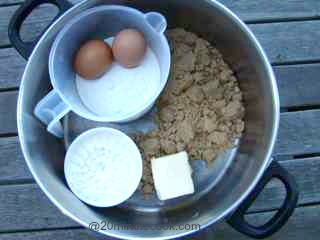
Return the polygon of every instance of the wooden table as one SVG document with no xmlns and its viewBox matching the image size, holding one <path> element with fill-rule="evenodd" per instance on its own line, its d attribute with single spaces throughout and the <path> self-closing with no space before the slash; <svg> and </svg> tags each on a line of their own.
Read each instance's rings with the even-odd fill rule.
<svg viewBox="0 0 320 240">
<path fill-rule="evenodd" d="M 295 177 L 300 189 L 299 205 L 294 214 L 285 227 L 269 239 L 312 240 L 319 239 L 320 231 L 320 132 L 320 0 L 220 0 L 239 15 L 249 26 L 253 31 L 266 51 L 274 67 L 279 86 L 281 102 L 281 120 L 279 136 L 274 152 L 274 158 Z M 0 7 L 0 186 L 0 240 L 17 240 L 21 239 L 38 240 L 60 239 L 77 240 L 96 239 L 76 223 L 63 215 L 45 196 L 34 181 L 27 168 L 21 152 L 17 135 L 16 118 L 16 104 L 20 79 L 26 62 L 11 46 L 7 36 L 8 23 L 13 13 L 24 0 L 0 0 Z M 278 181 L 271 182 L 248 214 L 248 218 L 256 222 L 261 222 L 267 219 L 280 204 L 284 196 L 284 189 Z M 25 39 L 32 39 L 48 22 L 55 13 L 47 6 L 43 6 L 30 17 L 21 32 Z M 219 223 L 213 228 L 203 232 L 199 239 L 212 239 L 212 235 L 217 239 L 249 239 L 235 231 L 225 223 Z"/>
</svg>

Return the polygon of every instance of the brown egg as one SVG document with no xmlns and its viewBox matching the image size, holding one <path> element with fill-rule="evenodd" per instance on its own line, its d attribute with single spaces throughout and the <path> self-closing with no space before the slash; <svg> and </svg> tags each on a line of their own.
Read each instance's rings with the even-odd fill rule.
<svg viewBox="0 0 320 240">
<path fill-rule="evenodd" d="M 143 59 L 146 51 L 147 46 L 146 42 L 142 33 L 136 30 L 132 29 L 125 29 L 118 33 L 115 38 L 112 45 L 112 49 L 114 57 L 118 62 L 118 63 L 124 67 L 130 68 L 135 67 L 139 65 Z"/>
<path fill-rule="evenodd" d="M 82 77 L 86 79 L 96 79 L 103 75 L 108 69 L 111 65 L 113 60 L 112 51 L 108 44 L 101 40 L 90 40 L 83 45 L 79 50 L 76 55 L 74 62 L 74 68 L 77 73 Z"/>
</svg>

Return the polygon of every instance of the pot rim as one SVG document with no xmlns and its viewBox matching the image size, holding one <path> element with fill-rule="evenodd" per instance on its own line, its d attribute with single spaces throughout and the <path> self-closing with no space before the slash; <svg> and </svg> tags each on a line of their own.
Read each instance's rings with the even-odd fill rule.
<svg viewBox="0 0 320 240">
<path fill-rule="evenodd" d="M 268 166 L 269 166 L 272 153 L 275 144 L 279 126 L 280 116 L 280 103 L 276 79 L 273 70 L 265 52 L 260 44 L 252 32 L 241 19 L 230 10 L 218 1 L 212 0 L 203 0 L 218 9 L 235 22 L 254 45 L 257 52 L 258 53 L 269 76 L 272 96 L 273 110 L 274 114 L 273 118 L 272 131 L 268 145 L 269 145 L 267 152 L 266 150 L 265 158 L 259 170 L 250 185 L 233 204 L 217 217 L 209 220 L 205 223 L 200 225 L 200 229 L 186 230 L 180 230 L 175 234 L 151 238 L 155 240 L 173 239 L 189 235 L 198 231 L 200 231 L 216 222 L 221 220 L 233 213 L 236 209 L 244 200 L 254 188 L 257 184 Z M 30 66 L 33 58 L 37 54 L 37 50 L 51 30 L 55 28 L 56 24 L 63 20 L 65 16 L 84 5 L 87 0 L 83 0 L 69 9 L 64 13 L 54 22 L 48 28 L 37 43 L 26 65 L 21 81 L 17 106 L 17 124 L 19 139 L 23 154 L 26 162 L 35 180 L 42 190 L 50 200 L 62 213 L 81 225 L 87 228 L 87 223 L 72 214 L 69 210 L 65 209 L 53 195 L 47 189 L 37 175 L 29 159 L 30 158 L 28 153 L 22 126 L 22 116 L 23 110 L 22 101 L 24 97 L 24 93 L 26 88 L 24 79 L 27 78 L 27 70 Z M 146 239 L 148 238 L 137 236 L 132 237 L 125 235 L 117 234 L 112 232 L 102 231 L 98 232 L 111 237 L 133 240 Z"/>
</svg>

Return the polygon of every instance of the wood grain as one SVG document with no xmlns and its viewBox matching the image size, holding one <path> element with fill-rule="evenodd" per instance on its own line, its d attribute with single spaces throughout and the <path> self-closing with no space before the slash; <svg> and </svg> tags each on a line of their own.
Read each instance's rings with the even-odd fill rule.
<svg viewBox="0 0 320 240">
<path fill-rule="evenodd" d="M 30 16 L 27 17 L 21 28 L 20 34 L 23 40 L 28 42 L 33 40 L 41 34 L 47 25 L 48 26 L 57 13 L 57 9 L 55 6 L 48 4 L 43 4 L 32 12 Z M 4 45 L 8 45 L 10 44 L 7 33 L 10 20 L 16 10 L 18 9 L 19 5 L 12 5 L 14 6 L 0 7 L 0 46 Z"/>
<path fill-rule="evenodd" d="M 18 92 L 16 91 L 6 91 L 4 92 L 0 92 L 0 107 L 1 105 L 0 112 L 0 135 L 13 134 L 17 134 L 17 125 L 16 121 L 17 105 Z"/>
<path fill-rule="evenodd" d="M 16 91 L 13 91 L 9 92 L 4 92 L 0 93 L 1 97 L 0 98 L 0 135 L 3 134 L 8 134 L 17 133 L 16 121 L 16 117 L 17 97 L 17 93 Z"/>
<path fill-rule="evenodd" d="M 0 89 L 17 88 L 20 84 L 20 80 L 22 76 L 26 62 L 19 54 L 15 49 L 11 48 L 3 48 L 5 49 L 0 49 Z"/>
<path fill-rule="evenodd" d="M 288 0 L 284 1 L 274 0 L 236 0 L 238 1 L 230 0 L 218 0 L 223 4 L 239 16 L 239 17 L 245 21 L 269 21 L 297 19 L 303 19 L 308 18 L 319 17 L 320 11 L 320 4 L 318 0 Z M 0 5 L 15 4 L 24 2 L 24 0 L 2 0 Z M 79 0 L 71 0 L 71 2 L 75 4 L 81 1 Z"/>
<path fill-rule="evenodd" d="M 7 231 L 11 231 L 27 229 L 55 228 L 76 226 L 77 225 L 70 219 L 62 214 L 48 199 L 36 184 L 26 184 L 22 185 L 9 185 L 0 186 L 0 211 L 1 215 L 0 232 Z"/>
<path fill-rule="evenodd" d="M 313 240 L 318 239 L 320 231 L 319 221 L 320 211 L 320 205 L 315 205 L 317 206 L 312 206 L 297 208 L 292 216 L 289 220 L 287 224 L 278 232 L 272 236 L 266 239 L 269 240 L 309 240 Z M 203 239 L 234 240 L 248 240 L 252 239 L 234 230 L 228 225 L 223 222 L 215 225 L 211 228 L 201 234 L 198 239 L 205 240 Z M 251 223 L 260 224 L 265 222 L 271 217 L 274 212 L 267 212 L 269 213 L 251 214 L 247 217 Z"/>
<path fill-rule="evenodd" d="M 319 17 L 320 9 L 320 2 L 317 0 L 286 0 L 284 1 L 274 0 L 218 0 L 225 5 L 233 11 L 242 19 L 246 21 L 267 21 L 288 20 L 293 19 Z"/>
<path fill-rule="evenodd" d="M 26 180 L 29 181 L 32 179 L 29 169 L 27 167 L 23 157 L 19 143 L 18 137 L 10 137 L 6 138 L 0 138 L 0 184 L 11 182 L 12 181 L 17 182 L 21 182 Z"/>
<path fill-rule="evenodd" d="M 287 22 L 259 24 L 249 25 L 265 49 L 271 61 L 276 63 L 310 61 L 320 60 L 320 43 L 318 40 L 320 37 L 320 33 L 318 30 L 320 26 L 320 21 L 314 20 L 316 21 Z M 28 19 L 24 25 L 21 34 L 26 36 L 26 40 L 34 39 L 44 28 L 51 20 L 54 15 L 52 10 L 48 9 L 52 7 L 42 6 L 33 14 Z M 17 6 L 0 7 L 0 45 L 10 45 L 7 34 L 8 23 L 13 13 L 17 8 Z"/>
<path fill-rule="evenodd" d="M 319 95 L 320 83 L 319 79 L 320 73 L 320 64 L 307 64 L 305 65 L 298 65 L 280 66 L 274 67 L 279 89 L 280 100 L 282 108 L 292 107 L 303 106 L 320 105 L 320 93 Z"/>
<path fill-rule="evenodd" d="M 84 229 L 41 231 L 30 231 L 30 229 L 36 230 L 75 227 L 80 227 L 59 212 L 40 190 L 36 184 L 25 184 L 23 185 L 0 185 L 0 232 L 17 231 L 29 231 L 25 232 L 0 234 L 0 239 L 7 240 L 49 240 L 53 239 L 88 240 L 94 238 Z M 320 21 L 249 24 L 251 28 L 265 49 L 271 61 L 275 64 L 280 64 L 320 60 L 320 44 L 318 40 L 320 36 Z M 319 18 L 320 10 L 320 2 L 316 0 L 288 0 L 284 1 L 272 0 L 219 0 L 247 22 L 265 22 Z M 281 115 L 281 121 L 278 139 L 275 150 L 275 155 L 293 155 L 320 152 L 318 141 L 320 134 L 315 130 L 319 128 L 320 110 L 285 113 Z M 312 106 L 320 104 L 320 97 L 317 93 L 320 83 L 317 78 L 320 73 L 320 64 L 304 64 L 306 65 L 278 66 L 274 68 L 278 81 L 282 107 Z M 281 165 L 294 175 L 301 191 L 300 192 L 299 204 L 313 204 L 319 202 L 320 196 L 320 183 L 319 179 L 320 157 L 282 161 Z M 298 208 L 286 226 L 278 233 L 267 239 L 306 240 L 318 239 L 320 231 L 319 223 L 320 205 Z M 0 184 L 31 180 L 31 176 L 24 162 L 17 137 L 0 138 Z M 0 89 L 5 89 L 18 87 L 25 63 L 13 48 L 1 48 L 0 53 Z M 0 134 L 16 133 L 16 106 L 17 92 L 0 92 Z M 51 20 L 55 14 L 51 7 L 42 6 L 27 20 L 22 29 L 21 33 L 24 39 L 28 41 L 33 40 Z M 261 211 L 270 210 L 278 207 L 284 195 L 284 190 L 280 182 L 272 181 L 266 188 L 250 211 Z M 233 230 L 226 223 L 219 223 L 213 228 L 200 235 L 195 239 L 250 239 Z M 7 28 L 11 16 L 18 7 L 14 5 L 0 8 L 0 46 L 9 46 Z M 267 212 L 258 214 L 249 214 L 248 218 L 255 223 L 262 223 L 274 212 Z M 0 6 L 20 3 L 24 0 L 1 0 Z"/>
<path fill-rule="evenodd" d="M 20 3 L 24 2 L 24 0 L 1 0 L 0 5 L 0 6 L 4 6 L 14 4 L 22 4 Z"/>
<path fill-rule="evenodd" d="M 274 69 L 278 83 L 280 95 L 281 105 L 284 108 L 316 105 L 320 105 L 320 97 L 318 90 L 320 87 L 320 81 L 318 81 L 318 77 L 320 74 L 320 64 L 303 64 L 301 65 L 275 66 Z M 26 62 L 13 48 L 0 49 L 0 89 L 17 88 L 19 86 Z"/>
<path fill-rule="evenodd" d="M 319 142 L 320 136 L 320 132 L 315 130 L 320 128 L 320 110 L 308 110 L 310 111 L 292 112 L 281 114 L 281 118 L 278 139 L 274 151 L 274 155 L 277 156 L 297 155 L 320 152 L 320 147 Z M 5 154 L 0 155 L 0 183 L 15 181 L 20 182 L 24 180 L 31 180 L 29 173 L 25 165 L 25 163 L 21 155 L 18 138 L 14 137 L 8 138 L 0 138 L 0 152 L 4 151 Z M 17 92 L 5 92 L 0 94 L 0 105 L 3 106 L 0 110 L 0 133 L 16 133 L 16 115 L 15 111 Z"/>
<path fill-rule="evenodd" d="M 3 240 L 51 240 L 55 239 L 60 240 L 94 240 L 93 236 L 87 231 L 83 229 L 75 229 L 73 230 L 65 230 L 43 231 L 37 232 L 37 231 L 21 233 L 0 234 L 0 239 Z M 104 240 L 108 240 L 107 238 Z"/>
<path fill-rule="evenodd" d="M 62 215 L 47 199 L 35 184 L 0 186 L 0 211 L 3 221 L 0 225 L 0 231 L 9 231 L 50 228 L 73 227 L 79 226 Z M 309 22 L 274 23 L 250 25 L 253 31 L 261 42 L 271 60 L 276 64 L 289 62 L 316 61 L 320 59 L 319 45 L 318 40 L 320 35 L 317 31 L 320 26 L 320 21 L 307 21 Z M 289 155 L 318 152 L 317 140 L 320 136 L 314 129 L 318 129 L 320 114 L 318 110 L 282 114 L 278 141 L 274 152 L 279 155 Z M 275 72 L 278 78 L 282 107 L 308 106 L 320 104 L 317 90 L 320 84 L 317 78 L 320 72 L 319 64 L 284 66 L 275 67 Z M 238 0 L 240 1 L 223 0 L 222 2 L 233 10 L 248 22 L 306 18 L 318 17 L 320 6 L 319 1 L 299 1 L 295 0 L 281 1 L 272 0 L 267 2 L 262 0 L 254 1 Z M 280 163 L 295 176 L 301 191 L 299 204 L 309 204 L 317 202 L 320 197 L 320 186 L 318 176 L 320 168 L 320 158 L 309 159 L 289 160 Z M 0 182 L 17 181 L 31 178 L 23 160 L 17 137 L 0 138 Z M 270 239 L 314 239 L 320 232 L 317 223 L 320 210 L 319 206 L 298 208 L 286 227 Z M 13 88 L 18 86 L 25 61 L 11 48 L 0 49 L 0 88 Z M 84 229 L 66 230 L 5 234 L 0 235 L 0 239 L 75 239 L 84 240 L 93 238 Z M 0 105 L 5 107 L 0 109 L 0 134 L 15 133 L 16 129 L 15 118 L 16 92 L 6 92 L 0 94 Z M 279 182 L 271 182 L 250 211 L 259 211 L 277 208 L 281 202 L 284 194 L 284 190 Z M 44 6 L 32 15 L 25 24 L 22 33 L 26 40 L 33 40 L 50 21 L 53 15 L 48 16 L 48 8 Z M 0 9 L 0 45 L 4 46 L 9 44 L 5 29 L 9 20 L 17 6 L 11 6 Z M 213 236 L 218 239 L 249 239 L 234 231 L 225 224 L 219 224 L 213 233 L 208 233 L 209 238 Z M 271 213 L 250 214 L 250 218 L 257 223 L 265 220 Z M 18 0 L 7 0 L 1 4 L 9 4 L 18 2 Z"/>
<path fill-rule="evenodd" d="M 281 116 L 280 126 L 277 144 L 276 144 L 274 153 L 277 155 L 293 155 L 320 152 L 320 146 L 318 143 L 318 139 L 320 139 L 320 131 L 314 131 L 320 127 L 320 110 L 308 110 L 310 111 L 305 111 L 282 113 Z M 16 124 L 16 108 L 18 91 L 13 91 L 11 92 L 4 92 L 0 93 L 0 105 L 2 106 L 0 109 L 0 134 L 17 133 Z"/>
<path fill-rule="evenodd" d="M 319 203 L 320 195 L 319 170 L 320 172 L 320 160 L 319 156 L 314 158 L 296 159 L 292 159 L 284 161 L 280 161 L 281 166 L 283 166 L 289 173 L 293 175 L 298 185 L 299 192 L 299 204 L 306 204 Z M 282 183 L 278 180 L 272 180 L 266 187 L 260 195 L 254 204 L 249 210 L 249 212 L 265 211 L 266 210 L 276 209 L 280 207 L 282 203 L 285 196 L 285 189 Z"/>
<path fill-rule="evenodd" d="M 26 184 L 20 185 L 0 186 L 0 215 L 2 220 L 0 223 L 0 232 L 9 231 L 21 231 L 29 229 L 48 229 L 66 227 L 76 227 L 78 225 L 65 216 L 49 201 L 36 184 Z M 286 169 L 296 178 L 300 191 L 299 204 L 309 204 L 318 202 L 320 198 L 320 183 L 319 179 L 320 163 L 320 158 L 311 158 L 292 161 L 289 160 L 279 163 Z M 284 192 L 281 184 L 273 180 L 259 197 L 253 208 L 249 211 L 263 211 L 275 209 L 280 205 L 284 195 Z"/>
<path fill-rule="evenodd" d="M 10 20 L 14 13 L 18 8 L 20 6 L 16 5 L 18 6 L 13 6 L 1 7 L 0 10 L 0 46 L 4 45 L 8 45 L 10 44 L 9 41 L 7 31 L 8 33 L 8 27 Z"/>
<path fill-rule="evenodd" d="M 318 31 L 320 25 L 320 21 L 304 21 L 302 22 L 288 22 L 274 23 L 250 25 L 249 26 L 262 45 L 271 61 L 276 64 L 293 62 L 312 61 L 316 61 L 320 60 L 320 41 L 317 40 L 320 38 L 320 31 Z"/>
<path fill-rule="evenodd" d="M 277 233 L 267 240 L 277 240 L 281 239 L 292 240 L 314 240 L 319 238 L 320 228 L 318 223 L 320 212 L 320 206 L 318 205 L 305 207 L 297 208 L 287 224 Z M 93 234 L 84 229 L 76 229 L 68 230 L 60 229 L 62 230 L 31 231 L 19 233 L 8 233 L 0 234 L 0 240 L 48 240 L 57 239 L 80 240 L 90 240 L 97 239 L 112 240 L 106 237 L 104 238 L 94 238 Z M 209 228 L 202 232 L 189 237 L 183 238 L 185 240 L 201 240 L 210 239 L 225 240 L 229 239 L 246 240 L 252 239 L 237 232 L 224 222 L 222 222 L 214 225 L 213 227 Z M 249 221 L 259 223 L 266 221 L 274 212 L 266 212 L 268 213 L 252 214 L 248 215 Z"/>
<path fill-rule="evenodd" d="M 320 131 L 316 131 L 319 129 L 320 117 L 320 110 L 311 110 L 307 111 L 291 112 L 281 114 L 279 131 L 278 135 L 278 139 L 274 151 L 274 155 L 296 155 L 301 154 L 316 153 L 320 152 L 320 146 L 319 142 L 320 136 Z"/>
</svg>

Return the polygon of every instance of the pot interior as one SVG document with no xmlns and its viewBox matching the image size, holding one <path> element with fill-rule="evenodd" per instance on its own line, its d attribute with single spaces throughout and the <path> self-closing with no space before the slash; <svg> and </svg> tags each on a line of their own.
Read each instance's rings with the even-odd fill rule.
<svg viewBox="0 0 320 240">
<path fill-rule="evenodd" d="M 224 217 L 234 209 L 252 188 L 267 166 L 277 131 L 279 114 L 277 89 L 270 66 L 267 62 L 256 43 L 243 25 L 218 3 L 214 1 L 172 0 L 162 0 L 108 1 L 108 3 L 123 4 L 134 7 L 144 12 L 157 11 L 166 16 L 170 28 L 177 27 L 182 27 L 206 39 L 218 48 L 237 75 L 244 98 L 246 110 L 246 129 L 240 141 L 240 145 L 235 158 L 220 181 L 208 194 L 186 206 L 180 208 L 148 213 L 125 208 L 110 208 L 106 209 L 90 207 L 75 197 L 65 184 L 63 172 L 63 164 L 65 151 L 63 142 L 50 135 L 45 128 L 33 115 L 33 110 L 36 104 L 49 90 L 50 84 L 48 70 L 48 59 L 51 45 L 60 29 L 74 16 L 86 9 L 106 3 L 102 0 L 92 0 L 83 2 L 73 8 L 53 25 L 43 37 L 30 58 L 21 83 L 18 107 L 18 121 L 19 135 L 25 158 L 37 182 L 54 204 L 67 215 L 85 226 L 92 222 L 106 221 L 115 224 L 153 224 L 169 223 L 173 226 L 189 224 L 200 224 L 202 228 L 219 220 Z M 113 228 L 101 232 L 115 237 L 143 239 L 144 238 L 173 238 L 193 232 L 196 229 L 172 230 L 174 229 L 148 231 Z"/>
</svg>

